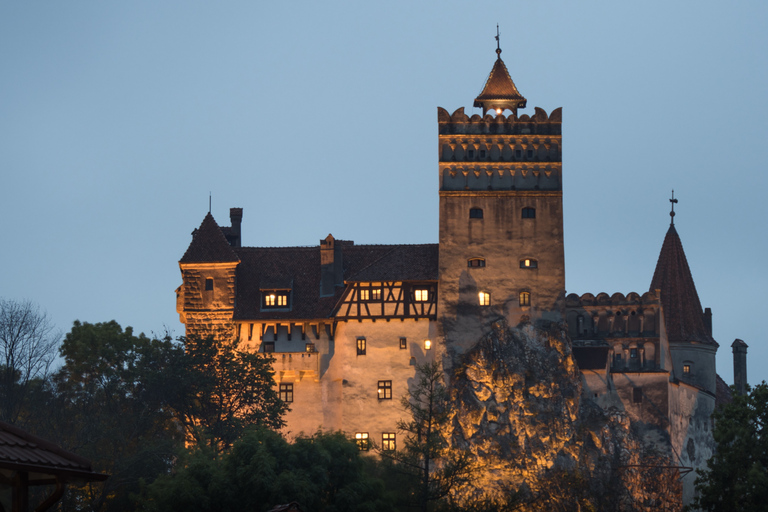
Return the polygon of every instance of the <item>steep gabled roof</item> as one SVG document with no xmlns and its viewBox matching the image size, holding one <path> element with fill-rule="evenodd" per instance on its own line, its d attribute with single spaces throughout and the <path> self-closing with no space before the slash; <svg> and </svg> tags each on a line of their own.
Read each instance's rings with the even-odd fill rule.
<svg viewBox="0 0 768 512">
<path fill-rule="evenodd" d="M 680 239 L 672 223 L 667 233 L 659 257 L 649 291 L 661 289 L 661 300 L 664 312 L 667 335 L 670 342 L 692 341 L 701 343 L 717 345 L 705 326 L 702 308 Z"/>
<path fill-rule="evenodd" d="M 36 480 L 50 478 L 49 475 L 57 475 L 65 479 L 72 479 L 90 481 L 104 480 L 109 476 L 93 472 L 89 461 L 85 459 L 62 449 L 55 445 L 4 422 L 0 422 L 0 468 L 26 472 L 30 472 L 30 484 L 35 484 Z"/>
<path fill-rule="evenodd" d="M 228 262 L 236 262 L 240 260 L 228 242 L 223 232 L 209 212 L 205 217 L 198 229 L 193 232 L 193 238 L 187 250 L 181 259 L 179 263 Z"/>
<path fill-rule="evenodd" d="M 474 100 L 474 107 L 482 108 L 484 113 L 489 110 L 496 108 L 509 109 L 516 113 L 518 108 L 525 108 L 527 100 L 520 94 L 511 77 L 504 63 L 500 57 L 500 50 L 497 50 L 498 55 L 490 74 L 482 91 L 478 97 Z"/>
</svg>

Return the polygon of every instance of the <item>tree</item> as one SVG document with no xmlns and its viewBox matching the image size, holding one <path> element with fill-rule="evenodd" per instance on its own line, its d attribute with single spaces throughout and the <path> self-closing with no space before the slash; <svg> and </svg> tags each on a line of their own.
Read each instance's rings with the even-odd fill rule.
<svg viewBox="0 0 768 512">
<path fill-rule="evenodd" d="M 18 302 L 0 299 L 0 420 L 15 424 L 19 419 L 28 393 L 33 380 L 45 378 L 56 356 L 56 352 L 61 335 L 53 326 L 46 313 L 40 311 L 38 306 L 28 301 Z"/>
<path fill-rule="evenodd" d="M 707 463 L 707 469 L 698 471 L 698 475 L 695 485 L 699 494 L 688 509 L 693 510 L 699 509 L 712 512 L 729 511 L 753 511 L 768 510 L 768 385 L 764 381 L 743 395 L 735 394 L 732 402 L 714 412 L 715 425 L 713 433 L 717 445 L 715 453 Z"/>
<path fill-rule="evenodd" d="M 239 340 L 225 336 L 203 338 L 181 338 L 185 348 L 185 389 L 188 396 L 179 410 L 189 437 L 199 445 L 207 443 L 217 452 L 228 449 L 248 427 L 264 427 L 277 430 L 284 425 L 283 415 L 288 409 L 288 405 L 279 398 L 274 383 L 273 359 L 265 355 L 239 349 Z"/>
<path fill-rule="evenodd" d="M 469 481 L 472 474 L 472 463 L 468 452 L 449 447 L 443 433 L 449 422 L 449 395 L 444 383 L 442 366 L 437 361 L 416 366 L 416 384 L 411 386 L 407 395 L 402 398 L 402 406 L 410 415 L 410 419 L 398 421 L 398 429 L 406 433 L 403 450 L 394 454 L 382 453 L 394 459 L 403 470 L 412 472 L 419 485 L 415 492 L 420 510 L 426 512 L 430 502 L 444 498 L 449 495 L 452 490 Z"/>
</svg>

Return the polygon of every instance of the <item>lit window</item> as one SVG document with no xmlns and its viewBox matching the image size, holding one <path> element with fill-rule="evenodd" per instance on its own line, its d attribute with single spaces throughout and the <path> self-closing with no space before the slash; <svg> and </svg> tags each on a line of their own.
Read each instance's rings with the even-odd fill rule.
<svg viewBox="0 0 768 512">
<path fill-rule="evenodd" d="M 490 294 L 486 292 L 479 292 L 478 296 L 479 298 L 479 302 L 480 306 L 489 306 L 490 304 Z"/>
<path fill-rule="evenodd" d="M 355 441 L 359 450 L 362 451 L 368 451 L 370 447 L 369 442 L 369 437 L 367 432 L 357 432 L 355 435 Z"/>
<path fill-rule="evenodd" d="M 371 294 L 371 300 L 372 300 L 376 301 L 381 300 L 381 289 L 379 288 L 375 288 L 370 290 Z"/>
<path fill-rule="evenodd" d="M 378 398 L 381 400 L 388 399 L 392 399 L 392 380 L 386 380 L 384 381 L 378 381 Z"/>
<path fill-rule="evenodd" d="M 485 267 L 485 259 L 479 258 L 473 258 L 468 260 L 468 267 Z"/>
<path fill-rule="evenodd" d="M 366 339 L 363 337 L 358 337 L 357 340 L 357 355 L 365 355 L 366 353 Z"/>
<path fill-rule="evenodd" d="M 316 351 L 314 343 L 306 343 L 305 346 L 305 351 L 309 353 L 313 353 Z"/>
<path fill-rule="evenodd" d="M 684 364 L 683 367 L 683 373 L 687 375 L 689 375 L 691 372 L 691 365 L 689 364 Z"/>
<path fill-rule="evenodd" d="M 288 383 L 286 384 L 279 384 L 279 396 L 280 400 L 285 401 L 283 402 L 289 403 L 293 402 L 293 383 Z"/>
<path fill-rule="evenodd" d="M 530 306 L 530 293 L 526 291 L 522 292 L 520 292 L 519 297 L 519 305 L 522 306 Z"/>
<path fill-rule="evenodd" d="M 366 301 L 370 300 L 370 290 L 366 289 L 362 289 L 358 291 L 359 295 L 359 299 L 362 301 Z"/>
<path fill-rule="evenodd" d="M 537 268 L 537 260 L 531 259 L 525 259 L 520 261 L 520 268 Z"/>
<path fill-rule="evenodd" d="M 526 207 L 522 209 L 522 218 L 535 218 L 536 214 L 536 212 L 534 208 L 530 207 Z"/>
<path fill-rule="evenodd" d="M 265 354 L 266 353 L 270 353 L 275 352 L 275 343 L 273 342 L 264 342 L 263 345 Z"/>
<path fill-rule="evenodd" d="M 289 291 L 267 291 L 263 293 L 262 304 L 264 308 L 284 308 L 288 307 L 288 303 Z"/>
<path fill-rule="evenodd" d="M 430 350 L 431 348 L 431 340 L 427 339 L 424 342 L 424 346 L 425 350 Z"/>
<path fill-rule="evenodd" d="M 400 349 L 407 349 L 407 340 L 405 337 L 401 337 L 399 341 L 399 345 Z"/>
<path fill-rule="evenodd" d="M 471 208 L 469 213 L 469 217 L 471 218 L 482 219 L 483 217 L 483 210 L 480 208 Z"/>
<path fill-rule="evenodd" d="M 396 433 L 382 433 L 382 451 L 396 451 Z"/>
<path fill-rule="evenodd" d="M 427 289 L 416 289 L 414 292 L 414 300 L 418 302 L 424 302 L 428 301 L 429 297 L 429 290 Z"/>
</svg>

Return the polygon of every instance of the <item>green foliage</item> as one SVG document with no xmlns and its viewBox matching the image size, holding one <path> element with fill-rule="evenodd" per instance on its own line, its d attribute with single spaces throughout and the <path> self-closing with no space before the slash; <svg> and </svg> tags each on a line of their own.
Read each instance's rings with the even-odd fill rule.
<svg viewBox="0 0 768 512">
<path fill-rule="evenodd" d="M 188 436 L 198 444 L 208 443 L 216 451 L 227 449 L 240 437 L 246 428 L 255 426 L 278 429 L 284 425 L 283 415 L 288 409 L 287 404 L 280 400 L 274 386 L 273 359 L 264 355 L 239 349 L 239 341 L 235 339 L 199 338 L 181 338 L 185 348 L 185 370 L 182 376 L 185 396 L 179 408 Z"/>
<path fill-rule="evenodd" d="M 695 486 L 699 495 L 688 509 L 693 510 L 699 509 L 712 512 L 729 511 L 753 511 L 768 510 L 768 426 L 768 386 L 764 381 L 749 391 L 747 395 L 734 395 L 733 401 L 715 412 L 714 438 L 717 444 L 716 452 L 707 464 L 707 470 L 699 471 Z"/>
<path fill-rule="evenodd" d="M 383 482 L 375 476 L 377 462 L 371 458 L 361 456 L 355 443 L 340 433 L 318 433 L 312 436 L 299 438 L 291 445 L 277 433 L 264 429 L 249 431 L 226 452 L 215 458 L 211 448 L 190 451 L 184 456 L 174 474 L 160 478 L 147 488 L 144 508 L 149 511 L 238 511 L 243 510 L 266 511 L 278 504 L 296 501 L 306 510 L 321 510 L 329 512 L 387 512 L 395 510 L 385 491 Z"/>
</svg>

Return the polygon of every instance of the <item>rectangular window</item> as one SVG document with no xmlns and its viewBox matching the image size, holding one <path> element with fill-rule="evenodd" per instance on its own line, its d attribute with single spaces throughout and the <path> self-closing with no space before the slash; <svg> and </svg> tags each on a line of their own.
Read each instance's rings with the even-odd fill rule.
<svg viewBox="0 0 768 512">
<path fill-rule="evenodd" d="M 479 292 L 478 296 L 479 298 L 479 305 L 482 306 L 489 306 L 490 304 L 490 294 L 486 292 Z"/>
<path fill-rule="evenodd" d="M 358 337 L 357 340 L 357 355 L 365 355 L 366 353 L 366 339 L 363 337 Z"/>
<path fill-rule="evenodd" d="M 370 290 L 368 289 L 361 289 L 358 291 L 359 297 L 360 301 L 366 301 L 370 300 Z"/>
<path fill-rule="evenodd" d="M 635 387 L 637 388 L 633 388 L 633 403 L 642 403 L 643 399 L 642 389 Z"/>
<path fill-rule="evenodd" d="M 381 400 L 388 399 L 386 400 L 392 399 L 392 380 L 386 380 L 384 381 L 378 381 L 378 398 Z"/>
<path fill-rule="evenodd" d="M 355 441 L 359 450 L 362 451 L 368 451 L 370 447 L 369 444 L 369 437 L 367 432 L 357 432 L 355 435 Z"/>
<path fill-rule="evenodd" d="M 213 289 L 213 279 L 211 278 L 207 278 L 205 281 L 205 290 L 208 291 L 212 291 Z"/>
<path fill-rule="evenodd" d="M 263 351 L 266 353 L 270 353 L 275 352 L 275 343 L 273 342 L 264 342 L 263 345 Z"/>
<path fill-rule="evenodd" d="M 424 302 L 428 301 L 429 297 L 429 290 L 427 289 L 416 289 L 414 292 L 414 300 L 417 302 Z"/>
<path fill-rule="evenodd" d="M 401 337 L 399 341 L 399 345 L 400 349 L 407 349 L 407 340 L 405 337 Z"/>
<path fill-rule="evenodd" d="M 371 300 L 372 300 L 376 301 L 381 300 L 381 289 L 379 288 L 373 288 L 375 289 L 371 289 Z"/>
<path fill-rule="evenodd" d="M 537 268 L 537 260 L 531 259 L 525 259 L 520 261 L 520 268 Z"/>
<path fill-rule="evenodd" d="M 305 351 L 308 353 L 312 353 L 316 352 L 315 345 L 314 343 L 306 343 L 305 346 Z"/>
<path fill-rule="evenodd" d="M 382 433 L 382 451 L 396 451 L 396 433 Z"/>
<path fill-rule="evenodd" d="M 528 292 L 520 292 L 519 297 L 519 305 L 522 306 L 530 306 L 530 293 Z"/>
<path fill-rule="evenodd" d="M 262 308 L 287 308 L 289 303 L 289 291 L 265 291 L 262 295 Z"/>
<path fill-rule="evenodd" d="M 631 348 L 630 351 L 630 358 L 633 359 L 637 359 L 638 357 L 638 349 L 636 348 Z"/>
<path fill-rule="evenodd" d="M 683 367 L 683 373 L 687 375 L 691 373 L 691 365 L 689 364 L 684 364 Z"/>
<path fill-rule="evenodd" d="M 293 402 L 293 383 L 287 383 L 285 384 L 279 384 L 279 396 L 280 400 L 285 401 L 283 402 L 289 403 Z"/>
<path fill-rule="evenodd" d="M 468 260 L 468 267 L 472 267 L 476 268 L 481 267 L 485 267 L 485 259 L 479 258 L 473 258 Z"/>
</svg>

